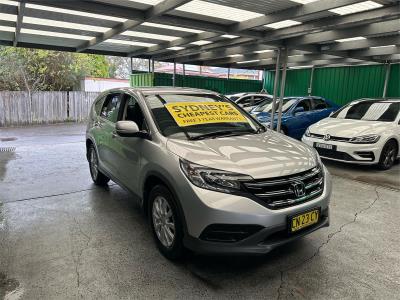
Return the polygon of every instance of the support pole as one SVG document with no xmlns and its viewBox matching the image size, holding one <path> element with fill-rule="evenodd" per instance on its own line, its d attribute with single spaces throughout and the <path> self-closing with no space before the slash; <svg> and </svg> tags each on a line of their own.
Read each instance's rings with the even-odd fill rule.
<svg viewBox="0 0 400 300">
<path fill-rule="evenodd" d="M 173 76 L 173 87 L 175 87 L 176 83 L 176 62 L 174 61 Z"/>
<path fill-rule="evenodd" d="M 387 90 L 388 84 L 390 77 L 390 73 L 391 65 L 392 64 L 388 63 L 386 65 L 386 70 L 384 86 L 383 93 L 383 98 L 386 98 L 387 94 Z"/>
<path fill-rule="evenodd" d="M 313 79 L 314 75 L 315 66 L 312 66 L 310 80 L 308 90 L 308 95 L 311 96 L 312 94 Z"/>
<path fill-rule="evenodd" d="M 286 47 L 284 50 L 283 56 L 282 73 L 282 74 L 280 90 L 280 98 L 278 112 L 277 127 L 277 131 L 279 132 L 281 131 L 281 127 L 282 111 L 283 102 L 285 87 L 286 76 L 287 68 L 287 54 L 288 52 Z"/>
<path fill-rule="evenodd" d="M 199 69 L 199 74 L 201 77 L 202 73 L 202 67 L 200 64 Z"/>
<path fill-rule="evenodd" d="M 185 64 L 182 65 L 183 72 L 183 76 L 187 75 L 185 74 L 186 72 L 185 68 Z"/>
<path fill-rule="evenodd" d="M 229 66 L 228 70 L 227 79 L 230 79 L 230 73 L 231 69 Z"/>
<path fill-rule="evenodd" d="M 131 57 L 130 60 L 130 74 L 133 74 L 133 57 Z"/>
<path fill-rule="evenodd" d="M 265 69 L 264 69 L 260 72 L 262 72 L 262 80 L 261 78 L 262 82 L 262 87 L 261 92 L 264 92 L 265 91 L 264 87 L 265 81 Z"/>
<path fill-rule="evenodd" d="M 281 50 L 279 49 L 278 48 L 277 53 L 276 62 L 275 75 L 273 93 L 273 97 L 271 115 L 270 127 L 273 131 L 275 127 L 274 124 L 274 120 L 276 108 L 277 93 L 279 77 L 280 69 L 280 62 Z"/>
<path fill-rule="evenodd" d="M 154 76 L 155 68 L 154 67 L 155 63 L 153 58 L 152 60 L 152 66 L 151 71 L 152 69 L 152 73 Z"/>
<path fill-rule="evenodd" d="M 148 73 L 152 72 L 151 71 L 151 60 L 149 57 L 148 62 Z"/>
</svg>

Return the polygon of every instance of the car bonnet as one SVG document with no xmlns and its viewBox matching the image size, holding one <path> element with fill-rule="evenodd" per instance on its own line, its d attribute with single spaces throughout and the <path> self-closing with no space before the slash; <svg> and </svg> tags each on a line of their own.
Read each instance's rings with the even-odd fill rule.
<svg viewBox="0 0 400 300">
<path fill-rule="evenodd" d="M 252 134 L 230 137 L 222 137 L 197 141 L 170 139 L 167 142 L 167 149 L 173 153 L 187 160 L 207 167 L 249 175 L 256 179 L 261 178 L 270 178 L 294 174 L 311 169 L 317 164 L 315 150 L 300 142 L 269 130 L 265 133 L 259 134 Z"/>
<path fill-rule="evenodd" d="M 318 134 L 329 134 L 332 136 L 343 137 L 350 138 L 362 135 L 374 134 L 378 134 L 388 129 L 388 122 L 371 121 L 361 120 L 344 119 L 330 118 L 325 118 L 310 127 L 311 133 Z"/>
</svg>

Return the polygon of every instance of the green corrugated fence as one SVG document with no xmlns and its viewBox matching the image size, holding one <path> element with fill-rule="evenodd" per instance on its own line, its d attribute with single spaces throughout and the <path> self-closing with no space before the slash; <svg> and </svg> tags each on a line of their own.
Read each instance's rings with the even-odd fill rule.
<svg viewBox="0 0 400 300">
<path fill-rule="evenodd" d="M 176 87 L 188 87 L 212 90 L 224 94 L 244 92 L 259 92 L 262 88 L 262 82 L 258 80 L 234 79 L 210 78 L 212 77 L 182 75 L 178 74 L 176 76 Z M 143 74 L 132 74 L 130 78 L 131 86 L 137 87 L 140 86 L 173 86 L 173 75 L 166 73 L 145 73 Z"/>
<path fill-rule="evenodd" d="M 386 65 L 370 65 L 368 66 L 355 66 L 320 68 L 315 68 L 314 72 L 312 88 L 312 95 L 322 96 L 335 102 L 341 105 L 345 104 L 355 99 L 366 97 L 382 97 L 385 79 Z M 285 89 L 285 96 L 300 96 L 307 95 L 311 76 L 311 69 L 298 69 L 296 70 L 288 70 L 287 75 Z M 392 64 L 387 91 L 387 97 L 400 97 L 400 89 L 399 85 L 400 79 L 400 64 Z M 267 71 L 265 75 L 264 87 L 269 93 L 273 93 L 274 75 L 275 71 Z"/>
</svg>

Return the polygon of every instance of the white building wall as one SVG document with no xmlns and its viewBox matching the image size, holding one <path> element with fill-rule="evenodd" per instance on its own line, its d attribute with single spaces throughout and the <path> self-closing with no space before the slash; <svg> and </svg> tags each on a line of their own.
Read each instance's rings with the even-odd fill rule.
<svg viewBox="0 0 400 300">
<path fill-rule="evenodd" d="M 106 78 L 86 78 L 81 80 L 81 91 L 92 92 L 101 92 L 109 89 L 116 88 L 125 87 L 129 87 L 129 80 L 118 79 Z"/>
</svg>

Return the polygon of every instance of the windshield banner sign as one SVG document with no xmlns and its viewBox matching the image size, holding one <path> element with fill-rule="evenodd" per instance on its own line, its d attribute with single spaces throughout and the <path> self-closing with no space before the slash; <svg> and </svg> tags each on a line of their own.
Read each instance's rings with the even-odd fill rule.
<svg viewBox="0 0 400 300">
<path fill-rule="evenodd" d="M 165 106 L 176 122 L 181 127 L 204 124 L 215 123 L 248 123 L 247 119 L 242 115 L 238 109 L 228 102 L 177 102 L 165 104 Z"/>
</svg>

